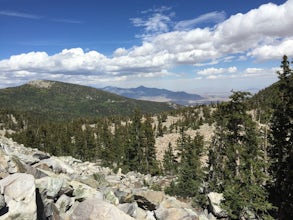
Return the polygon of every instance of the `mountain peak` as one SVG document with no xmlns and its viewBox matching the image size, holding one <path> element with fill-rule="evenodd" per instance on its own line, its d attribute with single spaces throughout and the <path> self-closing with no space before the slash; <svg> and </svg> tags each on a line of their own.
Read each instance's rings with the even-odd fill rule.
<svg viewBox="0 0 293 220">
<path fill-rule="evenodd" d="M 145 89 L 148 88 L 142 85 L 136 88 L 137 89 Z"/>
<path fill-rule="evenodd" d="M 28 85 L 30 85 L 37 88 L 50 88 L 53 84 L 54 86 L 55 82 L 47 80 L 35 80 L 28 82 Z"/>
</svg>

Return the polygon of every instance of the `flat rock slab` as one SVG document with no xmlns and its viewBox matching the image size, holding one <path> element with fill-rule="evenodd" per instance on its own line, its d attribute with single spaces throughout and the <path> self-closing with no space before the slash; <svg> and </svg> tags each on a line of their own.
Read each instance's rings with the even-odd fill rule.
<svg viewBox="0 0 293 220">
<path fill-rule="evenodd" d="M 95 198 L 89 198 L 79 204 L 75 209 L 72 214 L 70 219 L 75 220 L 85 220 L 83 219 L 92 220 L 133 220 L 135 219 L 126 214 L 115 206 L 106 202 L 100 200 Z"/>
</svg>

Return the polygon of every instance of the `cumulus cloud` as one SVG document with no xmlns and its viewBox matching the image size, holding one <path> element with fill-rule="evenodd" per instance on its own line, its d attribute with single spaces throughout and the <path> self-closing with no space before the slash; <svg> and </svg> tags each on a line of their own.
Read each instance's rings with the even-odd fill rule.
<svg viewBox="0 0 293 220">
<path fill-rule="evenodd" d="M 262 68 L 247 68 L 245 72 L 249 74 L 251 74 L 260 73 L 264 71 L 264 69 Z"/>
<path fill-rule="evenodd" d="M 247 50 L 256 48 L 274 40 L 274 39 L 284 39 L 293 35 L 292 25 L 293 23 L 293 1 L 290 0 L 279 6 L 271 3 L 265 4 L 256 9 L 254 9 L 245 14 L 240 13 L 232 16 L 221 24 L 219 24 L 214 33 L 214 40 L 215 44 L 219 50 L 224 53 L 231 53 L 246 52 Z M 279 42 L 282 43 L 282 40 Z"/>
<path fill-rule="evenodd" d="M 208 68 L 201 70 L 200 70 L 196 73 L 201 76 L 204 79 L 212 80 L 221 79 L 232 79 L 255 78 L 253 79 L 260 78 L 276 78 L 277 76 L 276 72 L 281 68 L 276 67 L 270 68 L 260 68 L 250 67 L 243 70 L 238 70 L 236 67 L 232 66 L 234 67 L 224 68 Z"/>
<path fill-rule="evenodd" d="M 225 73 L 233 73 L 237 72 L 237 67 L 233 66 L 234 67 L 224 68 L 208 68 L 198 71 L 197 74 L 202 75 L 213 75 Z"/>
<path fill-rule="evenodd" d="M 93 75 L 102 78 L 113 77 L 123 77 L 121 79 L 126 79 L 122 76 L 132 75 L 136 77 L 158 77 L 166 75 L 168 71 L 162 68 L 165 62 L 164 54 L 160 57 L 142 56 L 138 56 L 136 53 L 140 54 L 141 52 L 134 50 L 125 55 L 118 56 L 111 58 L 109 58 L 95 51 L 90 51 L 86 52 L 80 48 L 75 48 L 71 49 L 65 49 L 59 53 L 50 56 L 45 52 L 33 52 L 12 56 L 8 59 L 0 61 L 0 72 L 5 73 L 14 73 L 14 76 L 19 77 L 21 72 L 26 74 L 30 73 L 68 75 Z M 119 54 L 124 53 L 122 48 Z"/>
<path fill-rule="evenodd" d="M 247 54 L 257 59 L 258 60 L 264 60 L 279 59 L 285 54 L 288 56 L 293 56 L 293 39 L 289 38 L 291 39 L 284 39 L 283 41 L 275 43 L 276 44 L 268 45 L 267 44 L 257 47 Z"/>
<path fill-rule="evenodd" d="M 281 68 L 277 67 L 272 67 L 274 68 L 246 68 L 244 72 L 239 76 L 242 77 L 246 77 L 244 78 L 251 77 L 259 77 L 257 78 L 270 77 L 270 78 L 272 77 L 276 78 L 277 76 L 277 71 Z"/>
<path fill-rule="evenodd" d="M 199 65 L 203 63 L 215 63 L 228 57 L 230 58 L 227 62 L 241 59 L 248 56 L 256 56 L 261 59 L 261 53 L 267 51 L 267 47 L 274 43 L 275 48 L 281 47 L 290 43 L 289 39 L 293 34 L 293 5 L 293 1 L 291 0 L 279 6 L 271 3 L 263 5 L 244 14 L 240 13 L 232 16 L 214 27 L 198 28 L 187 30 L 175 30 L 153 36 L 148 42 L 153 49 L 153 56 L 158 56 L 164 50 L 168 55 L 168 61 L 175 65 L 182 64 Z M 277 54 L 267 53 L 266 59 L 273 59 L 282 57 Z M 146 51 L 150 46 L 144 43 L 138 48 L 134 50 Z M 292 46 L 286 47 L 286 51 L 274 50 L 280 53 L 292 51 Z"/>
</svg>

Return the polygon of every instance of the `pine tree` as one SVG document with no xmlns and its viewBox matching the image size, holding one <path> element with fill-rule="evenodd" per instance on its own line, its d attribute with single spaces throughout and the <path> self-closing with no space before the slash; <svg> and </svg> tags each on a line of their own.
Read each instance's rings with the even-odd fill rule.
<svg viewBox="0 0 293 220">
<path fill-rule="evenodd" d="M 156 157 L 156 155 L 154 131 L 152 127 L 152 119 L 148 116 L 146 116 L 146 118 L 142 126 L 142 130 L 143 134 L 142 139 L 142 145 L 141 147 L 143 148 L 144 160 L 143 165 L 141 170 L 145 173 L 155 174 L 159 174 L 159 168 L 158 163 Z"/>
<path fill-rule="evenodd" d="M 165 150 L 163 160 L 164 173 L 169 175 L 173 175 L 177 173 L 177 163 L 175 155 L 174 155 L 172 146 L 170 142 L 169 141 L 168 148 Z"/>
<path fill-rule="evenodd" d="M 121 123 L 121 121 L 116 121 L 115 124 L 115 132 L 114 134 L 112 143 L 115 157 L 115 163 L 117 164 L 117 168 L 115 169 L 122 168 L 123 170 L 125 169 L 124 165 L 125 155 L 126 146 L 128 137 L 128 127 L 127 125 L 123 126 Z"/>
<path fill-rule="evenodd" d="M 162 137 L 163 135 L 162 119 L 162 117 L 160 116 L 158 116 L 158 122 L 157 133 L 157 137 Z"/>
<path fill-rule="evenodd" d="M 110 128 L 110 126 L 107 120 L 104 120 L 100 126 L 102 126 L 100 132 L 100 138 L 101 152 L 101 156 L 103 163 L 103 165 L 111 167 L 113 167 L 113 163 L 115 162 L 115 152 L 113 148 L 116 146 L 113 146 L 112 140 L 113 134 L 112 136 L 109 126 Z"/>
<path fill-rule="evenodd" d="M 199 188 L 203 185 L 204 173 L 201 165 L 200 158 L 202 156 L 204 143 L 202 135 L 197 134 L 193 140 L 190 136 L 185 137 L 180 140 L 180 147 L 182 150 L 181 156 L 181 160 L 179 164 L 178 176 L 178 180 L 175 184 L 174 181 L 170 186 L 170 187 L 166 189 L 166 193 L 179 196 L 186 198 L 193 198 L 196 203 L 202 203 L 203 195 Z"/>
<path fill-rule="evenodd" d="M 279 219 L 288 219 L 293 218 L 293 168 L 292 170 L 293 162 L 293 81 L 292 77 L 293 73 L 290 66 L 287 56 L 283 56 L 281 67 L 282 70 L 277 72 L 279 76 L 279 83 L 278 85 L 280 98 L 274 109 L 272 120 L 270 145 L 271 143 L 270 152 L 270 156 L 272 160 L 272 164 L 270 168 L 270 172 L 273 177 L 273 181 L 271 189 L 271 198 L 274 205 L 278 207 L 278 211 L 276 217 Z"/>
<path fill-rule="evenodd" d="M 222 207 L 227 211 L 230 217 L 234 219 L 245 218 L 249 215 L 253 214 L 258 218 L 265 218 L 269 217 L 268 210 L 271 209 L 271 205 L 267 200 L 267 193 L 263 184 L 268 178 L 264 173 L 265 164 L 263 152 L 259 144 L 257 129 L 256 125 L 251 116 L 247 113 L 248 109 L 245 101 L 249 94 L 244 92 L 233 92 L 228 103 L 222 104 L 219 108 L 217 119 L 216 132 L 212 148 L 210 152 L 210 172 L 211 190 L 215 190 L 224 194 L 225 200 Z"/>
</svg>

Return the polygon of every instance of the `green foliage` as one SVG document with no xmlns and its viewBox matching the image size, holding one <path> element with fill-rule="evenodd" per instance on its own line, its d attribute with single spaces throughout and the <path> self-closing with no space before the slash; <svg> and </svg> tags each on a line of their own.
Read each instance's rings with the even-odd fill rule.
<svg viewBox="0 0 293 220">
<path fill-rule="evenodd" d="M 272 162 L 270 170 L 273 180 L 271 187 L 271 198 L 274 205 L 278 207 L 278 212 L 275 214 L 278 219 L 288 219 L 293 218 L 293 177 L 293 105 L 293 73 L 288 60 L 287 56 L 284 55 L 281 66 L 282 70 L 277 72 L 280 80 L 278 84 L 278 94 L 279 100 L 274 107 L 274 113 L 271 121 L 272 127 L 271 125 L 270 155 Z"/>
<path fill-rule="evenodd" d="M 202 135 L 197 134 L 193 140 L 190 136 L 186 137 L 183 133 L 181 140 L 180 146 L 181 152 L 181 160 L 179 165 L 178 176 L 178 181 L 174 182 L 166 189 L 166 193 L 179 196 L 186 198 L 192 198 L 196 199 L 198 203 L 201 203 L 203 196 L 200 190 L 202 186 L 204 177 L 204 173 L 201 165 L 200 158 L 203 152 L 203 146 L 204 144 Z"/>
<path fill-rule="evenodd" d="M 154 130 L 152 127 L 152 121 L 149 116 L 145 116 L 144 122 L 142 122 L 142 115 L 140 111 L 136 110 L 131 120 L 132 122 L 129 130 L 130 134 L 130 138 L 127 146 L 126 147 L 126 166 L 128 166 L 130 170 L 136 170 L 142 173 L 158 174 L 160 172 L 158 163 L 156 159 L 156 156 Z"/>
<path fill-rule="evenodd" d="M 177 167 L 178 163 L 172 149 L 171 143 L 169 143 L 168 148 L 165 150 L 163 159 L 163 163 L 164 173 L 169 175 L 173 175 L 177 173 Z"/>
<path fill-rule="evenodd" d="M 260 218 L 269 217 L 268 212 L 273 206 L 268 202 L 268 194 L 264 188 L 263 184 L 268 178 L 264 172 L 266 164 L 263 152 L 259 144 L 258 134 L 256 124 L 248 113 L 248 107 L 246 101 L 248 97 L 249 93 L 241 92 L 233 92 L 228 103 L 224 103 L 219 106 L 215 115 L 216 121 L 216 130 L 209 155 L 209 184 L 210 190 L 224 193 L 224 200 L 223 207 L 233 219 L 240 219 L 247 211 Z"/>
</svg>

